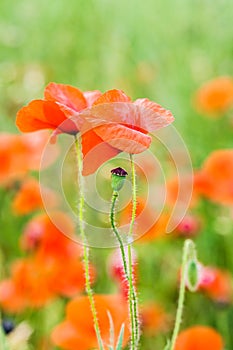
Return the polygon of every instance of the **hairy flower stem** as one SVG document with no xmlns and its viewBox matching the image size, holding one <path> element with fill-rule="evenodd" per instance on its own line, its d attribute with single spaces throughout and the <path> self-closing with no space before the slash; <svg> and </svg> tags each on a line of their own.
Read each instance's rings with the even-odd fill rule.
<svg viewBox="0 0 233 350">
<path fill-rule="evenodd" d="M 79 140 L 75 134 L 75 150 L 78 172 L 79 196 L 78 212 L 79 226 L 80 234 L 83 244 L 83 258 L 85 278 L 85 289 L 90 302 L 90 306 L 93 318 L 94 326 L 96 334 L 97 339 L 99 344 L 99 348 L 102 350 L 104 349 L 103 343 L 101 337 L 100 329 L 98 321 L 97 312 L 93 295 L 93 292 L 91 286 L 90 278 L 89 259 L 89 249 L 87 243 L 87 239 L 85 233 L 83 216 L 84 210 L 84 185 L 82 171 L 83 165 L 81 144 Z"/>
<path fill-rule="evenodd" d="M 176 341 L 179 331 L 182 320 L 182 316 L 184 303 L 185 299 L 186 281 L 188 263 L 190 258 L 196 255 L 195 249 L 195 245 L 192 240 L 188 239 L 187 239 L 184 244 L 183 251 L 182 264 L 181 273 L 181 277 L 179 293 L 178 304 L 175 322 L 174 328 L 170 344 L 170 350 L 174 350 L 175 348 Z"/>
<path fill-rule="evenodd" d="M 134 309 L 131 296 L 132 296 L 131 289 L 130 281 L 129 277 L 129 273 L 127 264 L 127 260 L 123 241 L 119 233 L 115 223 L 115 208 L 117 199 L 119 195 L 119 191 L 113 191 L 112 199 L 111 204 L 110 220 L 112 229 L 118 241 L 121 253 L 125 277 L 127 279 L 129 288 L 129 305 L 130 313 L 131 333 L 131 349 L 134 350 L 136 349 L 135 340 L 135 326 L 134 313 Z"/>
<path fill-rule="evenodd" d="M 115 209 L 116 201 L 119 195 L 118 191 L 114 191 L 112 197 L 112 201 L 110 218 L 113 231 L 115 234 L 118 241 L 121 252 L 125 276 L 128 282 L 129 290 L 129 307 L 130 311 L 131 333 L 131 349 L 134 350 L 138 348 L 140 337 L 139 321 L 138 310 L 138 303 L 137 299 L 136 290 L 133 279 L 132 245 L 133 229 L 136 216 L 136 208 L 137 204 L 136 193 L 136 175 L 135 168 L 132 155 L 130 155 L 131 166 L 132 178 L 132 212 L 130 225 L 128 237 L 129 239 L 129 243 L 127 248 L 128 262 L 127 260 L 123 242 L 115 224 Z"/>
<path fill-rule="evenodd" d="M 131 171 L 132 183 L 132 209 L 130 226 L 128 235 L 129 237 L 130 243 L 128 246 L 128 258 L 129 274 L 130 294 L 131 292 L 130 299 L 132 299 L 134 312 L 135 333 L 136 341 L 136 347 L 137 349 L 139 343 L 140 337 L 139 315 L 138 308 L 138 303 L 136 291 L 136 287 L 135 287 L 133 279 L 132 260 L 132 243 L 131 243 L 133 236 L 133 230 L 136 217 L 137 202 L 136 181 L 136 176 L 135 165 L 133 160 L 133 156 L 131 153 L 130 156 Z"/>
</svg>

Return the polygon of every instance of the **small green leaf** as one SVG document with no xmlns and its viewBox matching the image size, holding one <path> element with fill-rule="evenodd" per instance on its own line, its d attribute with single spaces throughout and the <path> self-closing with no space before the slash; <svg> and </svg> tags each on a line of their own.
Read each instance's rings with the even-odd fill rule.
<svg viewBox="0 0 233 350">
<path fill-rule="evenodd" d="M 120 333 L 118 339 L 117 343 L 116 350 L 121 350 L 122 348 L 124 333 L 124 326 L 125 328 L 124 322 L 121 327 Z"/>
<path fill-rule="evenodd" d="M 110 350 L 114 350 L 114 342 L 115 338 L 114 325 L 111 313 L 110 314 L 109 309 L 107 312 L 109 320 L 110 326 L 110 339 L 109 344 L 110 342 L 109 349 Z"/>
</svg>

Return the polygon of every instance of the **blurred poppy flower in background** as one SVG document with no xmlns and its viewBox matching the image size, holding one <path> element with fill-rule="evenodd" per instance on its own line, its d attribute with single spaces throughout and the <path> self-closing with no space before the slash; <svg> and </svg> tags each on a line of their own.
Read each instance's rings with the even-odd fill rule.
<svg viewBox="0 0 233 350">
<path fill-rule="evenodd" d="M 35 179 L 31 178 L 27 178 L 21 185 L 20 188 L 17 192 L 13 199 L 12 208 L 15 214 L 22 215 L 28 214 L 36 210 L 43 209 L 44 205 L 43 206 L 43 201 L 41 195 L 41 190 L 39 182 Z M 46 204 L 51 208 L 55 207 L 58 201 L 57 197 L 53 191 L 47 188 L 43 188 L 43 194 L 46 198 Z"/>
<path fill-rule="evenodd" d="M 214 329 L 210 327 L 205 326 L 197 325 L 184 330 L 179 334 L 176 342 L 175 349 L 176 350 L 223 350 L 224 348 L 223 340 L 220 334 Z"/>
<path fill-rule="evenodd" d="M 9 184 L 13 181 L 22 179 L 27 172 L 31 170 L 40 170 L 40 163 L 43 150 L 49 139 L 49 134 L 47 131 L 43 131 L 36 134 L 18 135 L 3 133 L 0 134 L 0 161 L 1 165 L 0 172 L 0 184 L 4 185 Z M 48 164 L 53 161 L 56 157 L 58 152 L 57 148 L 54 148 L 53 159 L 48 159 Z"/>
<path fill-rule="evenodd" d="M 216 302 L 220 303 L 227 304 L 232 302 L 233 293 L 232 284 L 232 280 L 231 276 L 229 272 L 218 268 L 207 266 L 201 266 L 200 273 L 200 280 L 198 289 L 203 291 L 210 298 Z"/>
<path fill-rule="evenodd" d="M 86 350 L 96 348 L 98 347 L 98 343 L 93 324 L 93 320 L 88 298 L 87 296 L 79 296 L 67 304 L 65 320 L 60 324 L 56 326 L 52 333 L 52 340 L 55 345 L 67 350 Z M 124 333 L 123 346 L 127 344 L 130 335 L 128 327 L 129 320 L 128 315 L 128 309 L 127 302 L 119 295 L 101 295 L 96 294 L 94 298 L 97 312 L 101 335 L 105 348 L 111 343 L 110 325 L 112 320 L 114 331 L 114 345 L 114 349 L 123 323 L 125 327 Z"/>
<path fill-rule="evenodd" d="M 169 323 L 168 316 L 160 305 L 153 302 L 147 302 L 140 307 L 140 317 L 143 330 L 147 336 L 154 336 L 156 333 L 167 330 Z"/>
<path fill-rule="evenodd" d="M 139 243 L 167 237 L 166 234 L 166 229 L 168 222 L 170 216 L 166 213 L 161 213 L 159 217 L 156 217 L 155 213 L 144 198 L 137 197 L 136 215 L 134 232 L 135 238 L 138 238 L 137 242 Z M 123 210 L 120 215 L 120 225 L 124 225 L 129 223 L 130 221 L 132 210 L 132 201 Z"/>
<path fill-rule="evenodd" d="M 188 214 L 186 215 L 185 215 L 181 222 L 178 225 L 175 230 L 175 234 L 181 237 L 185 237 L 190 238 L 195 236 L 200 232 L 201 224 L 199 217 L 195 216 L 192 214 Z"/>
<path fill-rule="evenodd" d="M 12 266 L 11 277 L 0 282 L 0 305 L 5 311 L 12 312 L 20 312 L 29 307 L 33 307 L 37 308 L 43 306 L 54 298 L 60 295 L 68 297 L 72 297 L 85 289 L 85 280 L 83 272 L 83 265 L 81 261 L 77 259 L 68 259 L 65 263 L 63 259 L 61 261 L 50 256 L 47 256 L 44 260 L 36 255 L 34 256 L 16 261 Z M 90 265 L 91 282 L 93 281 L 94 271 Z"/>
<path fill-rule="evenodd" d="M 205 83 L 203 85 L 197 92 L 195 98 L 195 104 L 197 109 L 205 114 L 210 115 L 216 117 L 220 117 L 224 113 L 228 111 L 233 105 L 233 80 L 231 77 L 223 76 L 224 77 L 219 77 Z"/>
<path fill-rule="evenodd" d="M 59 228 L 54 224 L 50 218 L 47 214 L 40 214 L 33 218 L 29 221 L 24 229 L 23 233 L 21 237 L 21 247 L 25 250 L 34 250 L 41 259 L 46 259 L 47 256 L 56 258 L 61 261 L 66 261 L 67 259 L 80 257 L 82 252 L 80 246 L 69 238 L 66 236 L 72 237 L 75 233 L 74 225 L 70 218 L 65 214 L 59 211 L 52 212 L 52 214 L 56 221 L 53 221 L 60 225 Z M 64 228 L 64 231 L 67 236 L 59 229 L 60 228 Z"/>
<path fill-rule="evenodd" d="M 233 203 L 233 149 L 225 149 L 223 150 L 217 150 L 213 152 L 208 156 L 203 165 L 200 171 L 197 172 L 195 176 L 194 187 L 197 192 L 202 195 L 215 202 L 222 204 L 228 205 Z"/>
</svg>

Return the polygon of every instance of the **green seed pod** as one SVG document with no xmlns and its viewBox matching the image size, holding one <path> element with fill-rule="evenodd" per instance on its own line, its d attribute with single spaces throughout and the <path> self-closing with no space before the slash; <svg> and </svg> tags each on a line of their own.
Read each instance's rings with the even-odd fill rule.
<svg viewBox="0 0 233 350">
<path fill-rule="evenodd" d="M 128 174 L 123 168 L 119 167 L 118 168 L 112 169 L 111 172 L 112 176 L 111 177 L 112 180 L 111 185 L 113 190 L 118 192 L 119 191 L 120 191 L 124 184 L 126 177 Z"/>
<path fill-rule="evenodd" d="M 200 278 L 199 269 L 200 271 L 199 266 L 197 260 L 193 260 L 193 259 L 189 261 L 187 267 L 186 284 L 188 288 L 191 292 L 195 292 L 197 290 L 199 283 Z"/>
</svg>

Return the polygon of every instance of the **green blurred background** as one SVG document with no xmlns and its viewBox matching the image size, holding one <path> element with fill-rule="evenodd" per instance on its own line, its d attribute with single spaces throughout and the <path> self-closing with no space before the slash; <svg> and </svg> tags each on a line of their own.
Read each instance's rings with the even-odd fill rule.
<svg viewBox="0 0 233 350">
<path fill-rule="evenodd" d="M 14 122 L 17 110 L 32 99 L 41 98 L 46 84 L 51 81 L 73 85 L 83 90 L 99 89 L 103 91 L 113 88 L 121 89 L 133 98 L 147 97 L 161 104 L 172 111 L 176 119 L 175 126 L 181 134 L 190 151 L 194 167 L 198 166 L 213 149 L 233 147 L 232 129 L 223 119 L 215 120 L 209 119 L 196 112 L 193 103 L 193 94 L 203 82 L 220 75 L 233 75 L 233 2 L 228 0 L 183 0 L 165 1 L 146 0 L 142 1 L 122 0 L 58 0 L 49 2 L 44 0 L 0 0 L 0 130 L 17 132 Z M 174 314 L 177 296 L 176 281 L 177 277 L 176 272 L 181 260 L 182 241 L 171 241 L 139 246 L 139 261 L 143 275 L 140 281 L 141 300 L 151 299 L 155 295 L 168 311 Z M 199 211 L 206 216 L 206 223 L 197 241 L 199 256 L 204 263 L 227 268 L 233 272 L 233 262 L 232 237 L 219 235 L 221 229 L 212 223 L 219 214 L 219 209 L 204 202 Z M 183 327 L 198 323 L 207 324 L 217 327 L 226 339 L 226 349 L 233 349 L 233 307 L 220 309 L 201 294 L 193 295 L 189 294 L 187 298 Z M 24 220 L 16 218 L 12 219 L 7 213 L 9 204 L 6 199 L 5 214 L 2 224 L 5 229 L 1 239 L 3 245 L 11 249 L 10 260 L 16 253 L 15 242 Z M 152 340 L 144 340 L 143 349 L 160 349 L 164 343 L 164 334 Z M 99 269 L 106 272 L 105 259 L 108 252 L 93 251 L 93 260 L 97 259 Z M 105 272 L 103 272 L 96 287 L 97 292 L 109 292 L 109 288 L 106 284 Z"/>
</svg>

